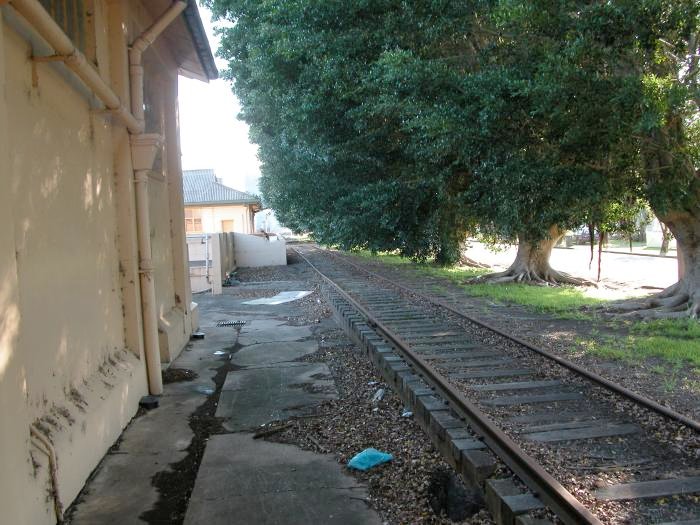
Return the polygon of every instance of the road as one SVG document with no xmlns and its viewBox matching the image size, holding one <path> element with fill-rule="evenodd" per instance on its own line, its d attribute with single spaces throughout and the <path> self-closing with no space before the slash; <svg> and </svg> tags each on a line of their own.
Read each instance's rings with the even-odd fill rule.
<svg viewBox="0 0 700 525">
<path fill-rule="evenodd" d="M 623 285 L 627 288 L 651 287 L 664 288 L 676 282 L 678 275 L 676 258 L 670 257 L 664 258 L 605 252 L 602 256 L 601 283 L 607 284 Z M 551 258 L 551 263 L 554 268 L 574 275 L 595 281 L 597 277 L 597 251 L 592 265 L 589 270 L 590 246 L 575 246 L 571 248 L 555 248 Z M 487 246 L 481 243 L 473 242 L 467 252 L 468 256 L 477 261 L 500 269 L 508 267 L 515 257 L 517 250 L 516 246 L 507 247 L 503 250 L 496 252 L 491 251 Z"/>
</svg>

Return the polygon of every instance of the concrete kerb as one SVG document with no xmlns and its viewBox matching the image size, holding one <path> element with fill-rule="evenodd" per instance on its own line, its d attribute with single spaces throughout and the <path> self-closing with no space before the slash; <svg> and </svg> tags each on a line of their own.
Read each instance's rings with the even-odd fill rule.
<svg viewBox="0 0 700 525">
<path fill-rule="evenodd" d="M 358 312 L 330 287 L 323 287 L 322 291 L 332 307 L 335 319 L 353 341 L 368 357 L 380 373 L 413 412 L 415 420 L 428 436 L 443 457 L 467 483 L 479 489 L 496 523 L 500 525 L 514 525 L 530 523 L 545 524 L 552 522 L 546 520 L 529 518 L 526 513 L 545 507 L 533 493 L 517 488 L 510 479 L 491 478 L 496 469 L 496 459 L 487 447 L 471 430 L 467 424 L 456 416 L 434 390 L 430 388 L 394 350 L 391 345 L 375 332 Z"/>
</svg>

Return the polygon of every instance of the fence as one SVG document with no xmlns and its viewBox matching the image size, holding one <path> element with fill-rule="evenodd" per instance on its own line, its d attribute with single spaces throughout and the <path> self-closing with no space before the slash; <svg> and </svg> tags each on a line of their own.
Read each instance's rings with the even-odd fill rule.
<svg viewBox="0 0 700 525">
<path fill-rule="evenodd" d="M 249 235 L 237 233 L 216 233 L 212 234 L 187 234 L 187 243 L 189 258 L 189 271 L 191 286 L 193 293 L 197 293 L 211 290 L 213 294 L 221 294 L 223 285 L 228 273 L 239 267 L 252 267 L 286 265 L 286 243 L 283 238 L 274 235 L 266 236 Z"/>
<path fill-rule="evenodd" d="M 189 274 L 192 292 L 197 293 L 211 289 L 211 281 L 210 276 L 212 264 L 210 244 L 212 236 L 211 234 L 187 234 L 187 244 L 189 259 Z"/>
</svg>

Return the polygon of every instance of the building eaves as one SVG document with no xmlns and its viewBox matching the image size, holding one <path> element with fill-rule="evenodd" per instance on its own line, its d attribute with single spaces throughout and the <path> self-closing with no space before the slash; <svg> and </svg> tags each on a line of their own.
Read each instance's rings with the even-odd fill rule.
<svg viewBox="0 0 700 525">
<path fill-rule="evenodd" d="M 234 200 L 228 201 L 224 200 L 212 201 L 205 201 L 199 202 L 193 201 L 184 203 L 185 206 L 204 206 L 202 207 L 211 206 L 240 205 L 256 205 L 260 206 L 260 201 L 255 199 L 249 200 Z"/>
<path fill-rule="evenodd" d="M 188 0 L 188 4 L 183 14 L 188 28 L 195 46 L 196 53 L 209 80 L 213 80 L 218 78 L 218 71 L 214 59 L 195 0 Z"/>
</svg>

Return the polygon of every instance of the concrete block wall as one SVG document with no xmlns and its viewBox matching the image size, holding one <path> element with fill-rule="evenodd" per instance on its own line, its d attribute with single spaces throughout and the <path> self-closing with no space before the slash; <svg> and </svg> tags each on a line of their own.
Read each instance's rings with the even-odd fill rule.
<svg viewBox="0 0 700 525">
<path fill-rule="evenodd" d="M 192 291 L 200 291 L 210 290 L 214 294 L 221 294 L 227 274 L 239 267 L 254 267 L 286 265 L 286 241 L 281 237 L 273 235 L 268 238 L 261 236 L 236 233 L 212 233 L 210 234 L 192 235 L 188 236 L 187 244 L 191 266 L 189 272 Z"/>
<path fill-rule="evenodd" d="M 269 239 L 263 236 L 249 235 L 239 234 L 234 234 L 235 258 L 238 267 L 254 267 L 286 265 L 286 241 L 281 237 L 272 234 Z"/>
</svg>

